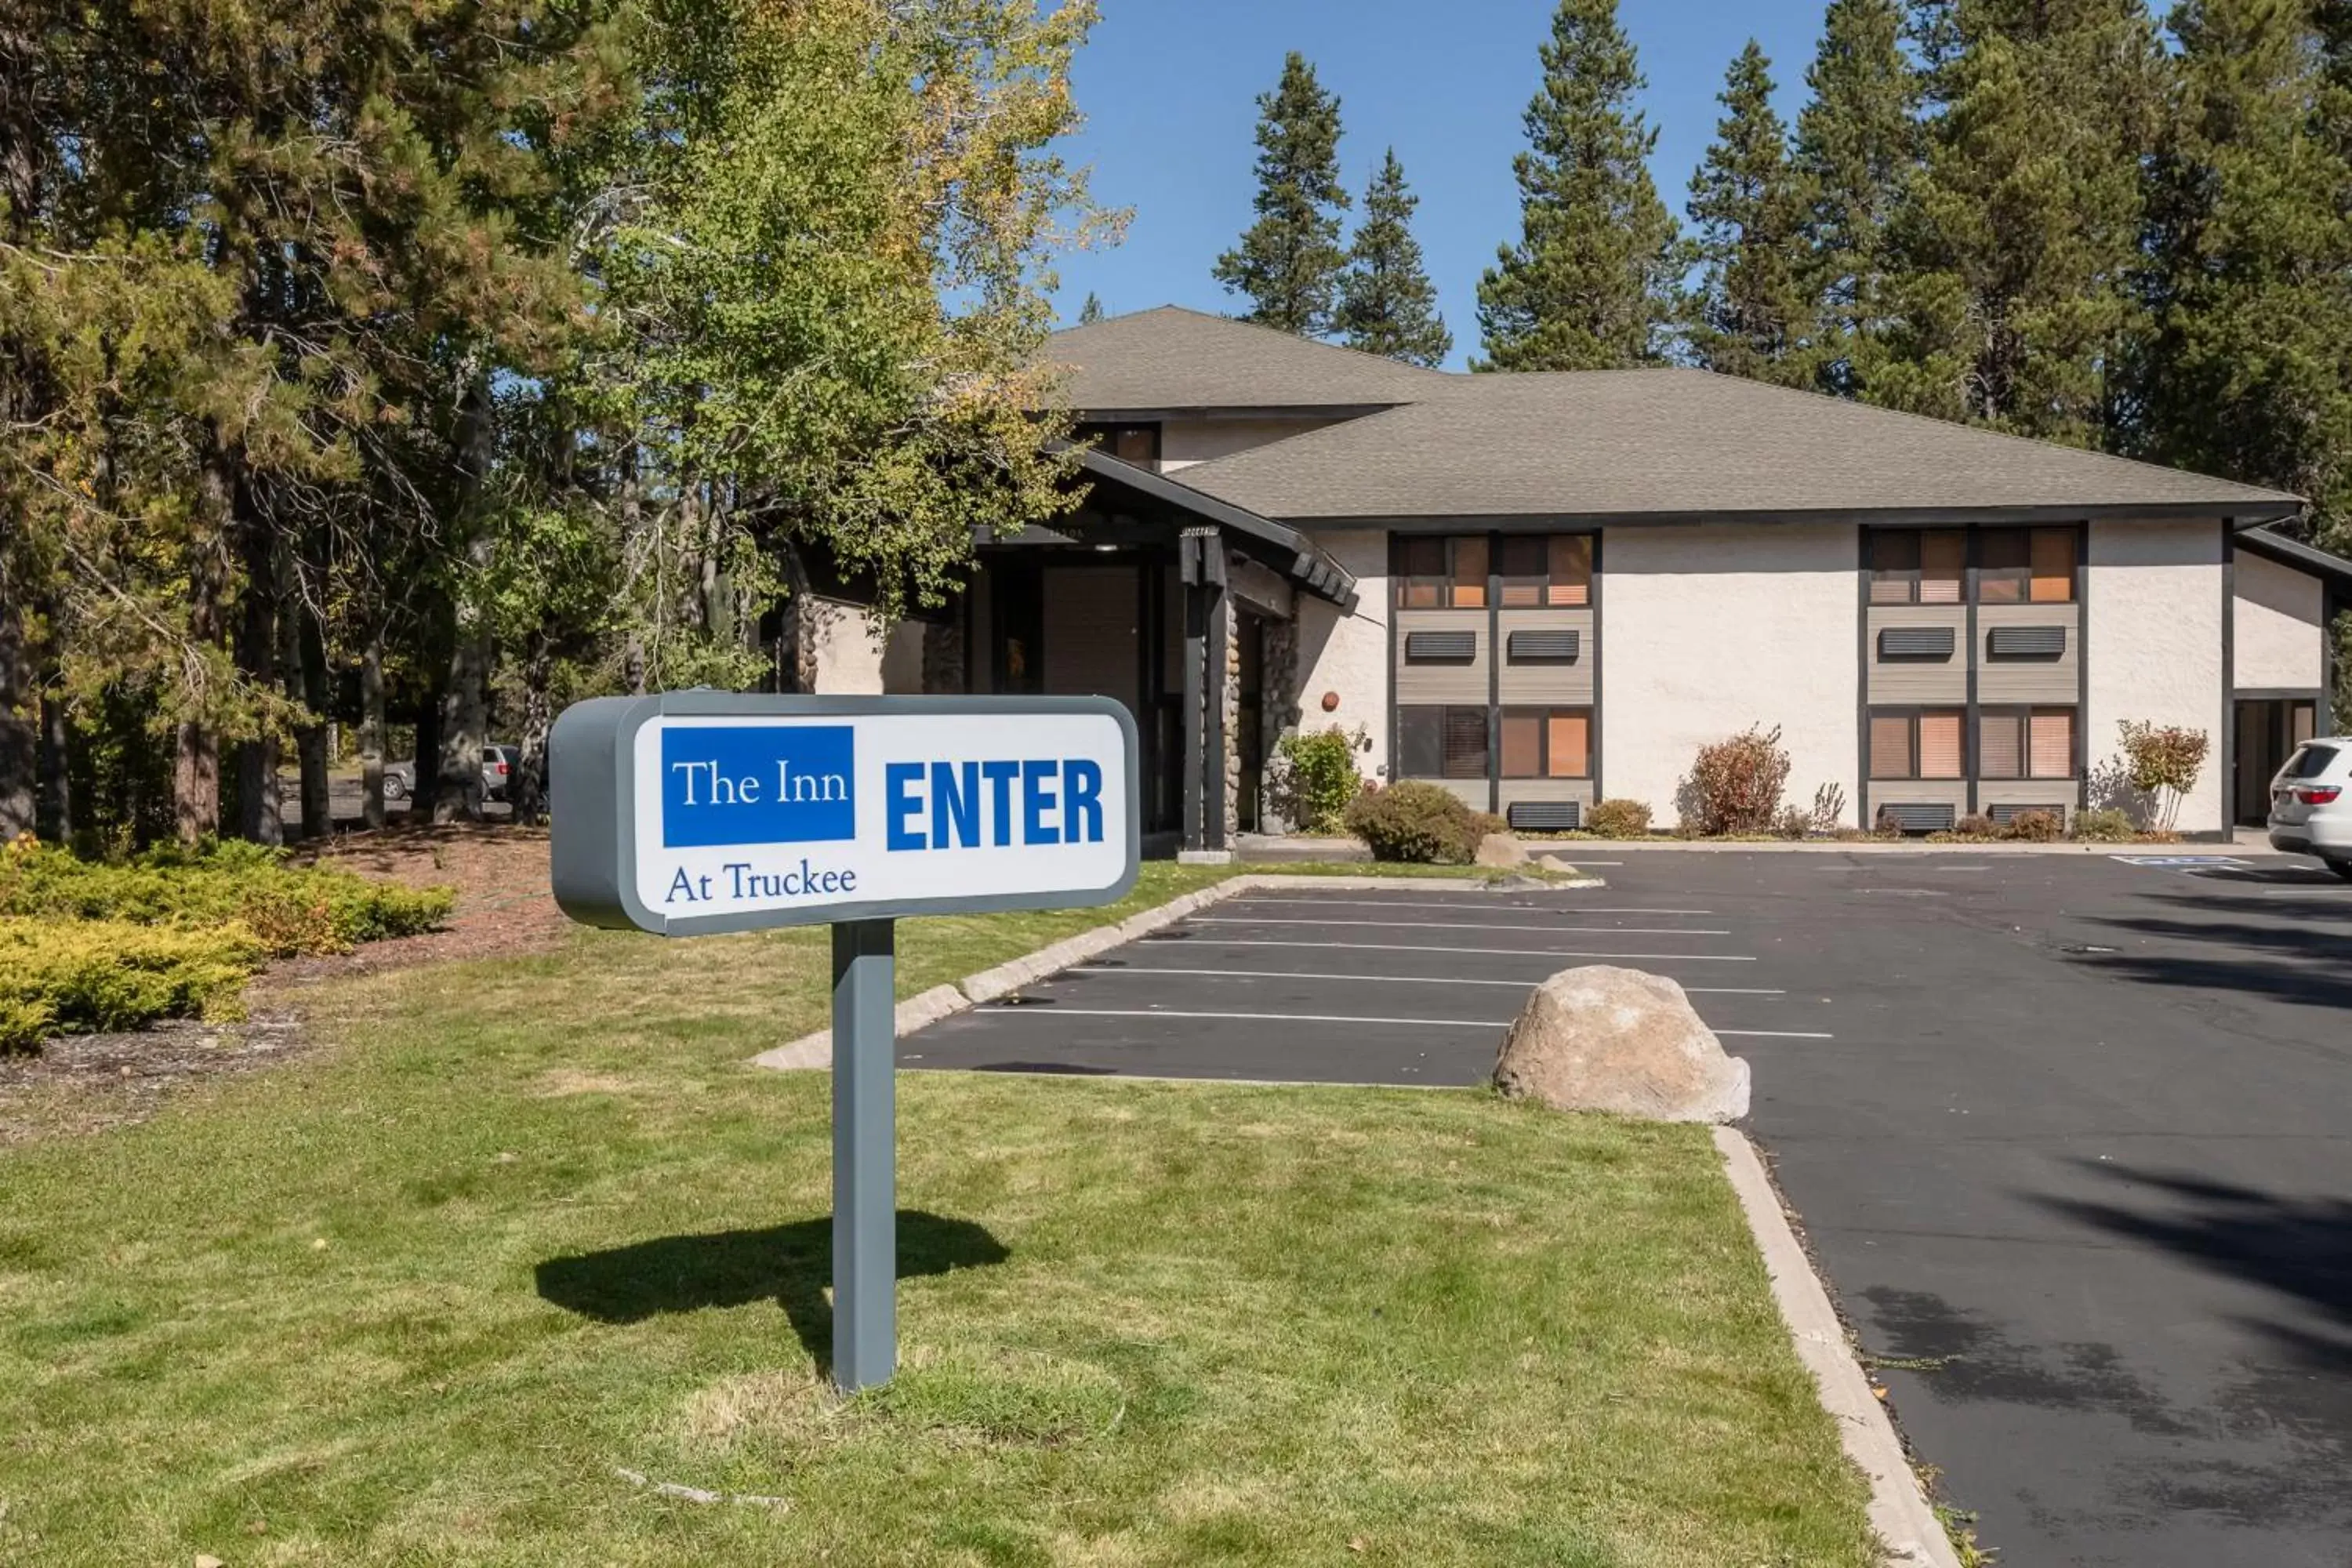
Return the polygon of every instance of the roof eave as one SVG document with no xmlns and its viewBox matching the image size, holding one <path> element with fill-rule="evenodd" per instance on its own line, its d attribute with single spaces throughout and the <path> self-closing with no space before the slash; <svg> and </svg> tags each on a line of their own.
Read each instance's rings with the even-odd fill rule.
<svg viewBox="0 0 2352 1568">
<path fill-rule="evenodd" d="M 1610 526 L 1696 526 L 1707 523 L 1814 524 L 1858 523 L 1883 526 L 1946 526 L 2071 522 L 2090 520 L 2172 521 L 2228 520 L 2238 533 L 2301 516 L 2303 504 L 2289 498 L 2279 501 L 2123 503 L 1969 507 L 1662 510 L 1649 511 L 1433 512 L 1404 514 L 1285 514 L 1284 521 L 1307 529 L 1383 528 L 1400 531 L 1433 531 L 1468 527 L 1503 531 Z"/>
<path fill-rule="evenodd" d="M 2242 531 L 2237 542 L 2240 547 L 2273 562 L 2319 577 L 2340 590 L 2352 589 L 2352 561 L 2333 552 L 2271 532 L 2266 527 Z"/>
<path fill-rule="evenodd" d="M 1356 579 L 1306 534 L 1286 523 L 1274 520 L 1090 447 L 1074 447 L 1081 467 L 1092 475 L 1129 488 L 1167 506 L 1193 515 L 1266 546 L 1267 560 L 1314 594 L 1346 608 L 1356 598 Z"/>
</svg>

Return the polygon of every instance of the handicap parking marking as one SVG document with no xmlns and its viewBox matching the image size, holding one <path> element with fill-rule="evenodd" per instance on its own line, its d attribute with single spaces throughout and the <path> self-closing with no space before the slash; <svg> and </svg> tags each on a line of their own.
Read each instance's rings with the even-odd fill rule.
<svg viewBox="0 0 2352 1568">
<path fill-rule="evenodd" d="M 2121 863 L 2147 868 L 2189 869 L 2219 868 L 2249 868 L 2253 863 L 2242 858 L 2220 855 L 2131 855 L 2115 854 L 2108 858 Z"/>
</svg>

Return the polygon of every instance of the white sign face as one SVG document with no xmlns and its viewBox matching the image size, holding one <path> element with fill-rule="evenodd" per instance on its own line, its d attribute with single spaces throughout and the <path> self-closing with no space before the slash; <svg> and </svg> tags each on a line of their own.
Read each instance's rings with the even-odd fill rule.
<svg viewBox="0 0 2352 1568">
<path fill-rule="evenodd" d="M 1117 705 L 1097 700 L 723 698 L 689 692 L 662 699 L 600 700 L 574 734 L 593 733 L 588 743 L 558 744 L 553 788 L 560 840 L 571 799 L 610 800 L 611 825 L 583 824 L 586 838 L 616 834 L 609 872 L 590 865 L 580 840 L 558 846 L 558 895 L 577 917 L 660 931 L 728 930 L 971 908 L 1054 907 L 1116 900 L 1133 880 L 1137 847 L 1133 723 Z M 604 792 L 572 785 L 584 760 L 624 774 Z M 615 898 L 565 896 L 571 882 L 609 879 Z"/>
</svg>

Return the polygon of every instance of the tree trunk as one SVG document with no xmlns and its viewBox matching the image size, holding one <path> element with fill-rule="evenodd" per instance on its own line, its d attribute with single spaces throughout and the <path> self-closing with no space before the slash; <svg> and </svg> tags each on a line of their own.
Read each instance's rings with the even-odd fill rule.
<svg viewBox="0 0 2352 1568">
<path fill-rule="evenodd" d="M 56 844 L 69 844 L 74 831 L 69 770 L 71 754 L 69 724 L 66 704 L 61 700 L 44 694 L 40 703 L 41 731 L 38 763 L 37 831 L 44 839 Z"/>
<path fill-rule="evenodd" d="M 380 829 L 385 826 L 386 813 L 383 790 L 386 736 L 385 697 L 383 670 L 383 640 L 381 621 L 372 622 L 361 654 L 360 689 L 362 710 L 359 746 L 361 756 L 362 790 L 362 811 L 363 826 L 370 829 Z"/>
<path fill-rule="evenodd" d="M 305 839 L 330 837 L 333 830 L 330 773 L 331 728 L 326 717 L 331 700 L 322 627 L 310 605 L 298 598 L 291 610 L 297 618 L 295 646 L 300 678 L 300 698 L 310 721 L 297 731 L 302 833 Z"/>
<path fill-rule="evenodd" d="M 216 441 L 199 478 L 200 501 L 195 525 L 200 531 L 188 562 L 189 595 L 186 636 L 190 643 L 202 647 L 217 644 L 221 631 L 221 605 L 226 575 L 225 543 L 229 524 L 231 487 L 227 455 L 220 450 Z M 219 764 L 216 736 L 203 716 L 193 713 L 177 722 L 174 742 L 173 801 L 175 833 L 182 843 L 192 846 L 220 827 Z"/>
<path fill-rule="evenodd" d="M 482 514 L 481 489 L 491 456 L 493 403 L 488 385 L 478 382 L 468 392 L 462 418 L 459 448 L 461 480 L 458 512 L 466 530 L 467 578 L 457 595 L 439 762 L 431 805 L 434 823 L 483 819 L 482 753 L 488 740 L 487 730 L 487 690 L 492 650 L 490 621 L 477 599 L 477 588 L 490 564 L 493 542 Z"/>
<path fill-rule="evenodd" d="M 37 825 L 36 788 L 37 753 L 35 710 L 38 701 L 32 675 L 32 656 L 22 616 L 23 593 L 11 575 L 5 558 L 0 558 L 0 844 L 34 831 Z"/>
<path fill-rule="evenodd" d="M 273 543 L 268 528 L 248 519 L 242 531 L 245 582 L 234 652 L 239 673 L 256 691 L 267 691 L 278 683 L 278 597 Z M 236 742 L 237 835 L 252 842 L 275 846 L 285 840 L 278 784 L 278 742 L 276 732 L 265 721 L 255 737 Z"/>
<path fill-rule="evenodd" d="M 551 679 L 552 639 L 544 623 L 531 636 L 526 654 L 523 685 L 524 708 L 520 742 L 520 773 L 509 787 L 515 823 L 536 826 L 545 820 L 547 743 L 552 719 L 549 687 Z"/>
<path fill-rule="evenodd" d="M 443 689 L 437 682 L 425 691 L 418 704 L 415 723 L 415 742 L 409 808 L 412 822 L 429 818 L 433 773 L 441 752 Z"/>
</svg>

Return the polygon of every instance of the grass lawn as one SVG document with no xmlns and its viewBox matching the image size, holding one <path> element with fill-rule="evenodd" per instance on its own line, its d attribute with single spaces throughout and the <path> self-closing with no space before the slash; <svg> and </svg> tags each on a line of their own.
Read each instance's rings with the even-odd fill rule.
<svg viewBox="0 0 2352 1568">
<path fill-rule="evenodd" d="M 583 931 L 559 954 L 379 974 L 323 986 L 310 1005 L 337 1045 L 278 1071 L 205 1083 L 135 1128 L 0 1151 L 0 1563 L 1240 1563 L 1865 1565 L 1864 1494 L 1796 1361 L 1705 1131 L 1559 1116 L 1472 1093 L 1186 1085 L 907 1073 L 901 1090 L 901 1376 L 846 1405 L 826 1392 L 829 1089 L 824 1075 L 758 1072 L 743 1058 L 824 1023 L 826 946 L 819 931 L 681 942 Z M 1106 918 L 1079 912 L 904 923 L 901 988 L 917 992 Z M 1136 909 L 1224 873 L 1152 866 Z M 760 1500 L 699 1503 L 636 1484 L 619 1473 Z"/>
</svg>

